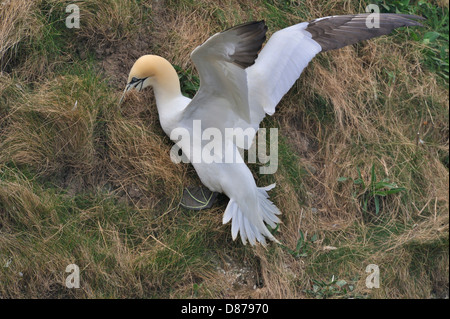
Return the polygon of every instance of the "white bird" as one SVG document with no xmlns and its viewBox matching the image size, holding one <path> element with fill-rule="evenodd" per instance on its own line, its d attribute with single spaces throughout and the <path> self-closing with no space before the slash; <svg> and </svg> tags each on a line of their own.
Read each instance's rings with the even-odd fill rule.
<svg viewBox="0 0 450 319">
<path fill-rule="evenodd" d="M 389 33 L 396 28 L 404 26 L 422 26 L 415 19 L 424 19 L 417 16 L 398 14 L 380 14 L 374 17 L 380 23 L 373 28 L 368 28 L 372 18 L 369 14 L 331 16 L 297 24 L 274 33 L 261 51 L 267 29 L 264 21 L 252 22 L 240 25 L 214 35 L 191 53 L 191 57 L 198 71 L 200 79 L 200 88 L 192 100 L 182 95 L 178 75 L 170 63 L 164 58 L 154 55 L 146 55 L 139 58 L 133 66 L 129 74 L 127 85 L 120 101 L 122 102 L 126 92 L 134 88 L 140 91 L 149 85 L 153 87 L 161 126 L 169 137 L 172 131 L 182 128 L 190 133 L 194 143 L 184 142 L 180 143 L 181 148 L 194 167 L 202 183 L 212 191 L 226 194 L 230 199 L 223 217 L 223 224 L 232 221 L 231 230 L 233 241 L 239 234 L 244 245 L 248 241 L 252 246 L 259 242 L 266 246 L 266 238 L 278 242 L 268 229 L 266 224 L 273 228 L 280 222 L 278 209 L 268 198 L 267 191 L 276 186 L 258 187 L 251 172 L 238 153 L 238 147 L 233 139 L 224 138 L 222 149 L 214 155 L 220 161 L 209 163 L 202 161 L 192 161 L 195 153 L 208 146 L 194 130 L 194 120 L 201 120 L 202 128 L 218 128 L 223 134 L 226 128 L 253 128 L 255 133 L 266 114 L 273 115 L 277 104 L 293 85 L 309 62 L 320 52 L 336 49 L 364 40 Z M 227 153 L 236 154 L 238 160 L 230 164 L 222 161 Z M 255 134 L 244 147 L 248 149 Z M 200 145 L 195 146 L 195 141 L 200 141 Z"/>
</svg>

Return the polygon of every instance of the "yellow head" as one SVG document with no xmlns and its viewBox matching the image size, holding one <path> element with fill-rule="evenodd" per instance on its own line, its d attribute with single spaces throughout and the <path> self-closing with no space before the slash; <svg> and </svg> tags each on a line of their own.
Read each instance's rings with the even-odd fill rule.
<svg viewBox="0 0 450 319">
<path fill-rule="evenodd" d="M 171 92 L 179 93 L 180 87 L 176 72 L 170 63 L 165 59 L 156 55 L 145 55 L 137 59 L 130 71 L 126 87 L 119 102 L 120 105 L 124 99 L 126 92 L 133 89 L 140 91 L 149 86 L 156 87 L 167 94 Z"/>
</svg>

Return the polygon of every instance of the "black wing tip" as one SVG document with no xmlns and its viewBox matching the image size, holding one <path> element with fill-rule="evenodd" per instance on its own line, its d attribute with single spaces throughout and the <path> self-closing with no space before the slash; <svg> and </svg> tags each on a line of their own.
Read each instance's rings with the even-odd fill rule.
<svg viewBox="0 0 450 319">
<path fill-rule="evenodd" d="M 233 60 L 232 62 L 242 68 L 246 68 L 254 64 L 258 56 L 258 53 L 261 49 L 264 42 L 266 38 L 267 27 L 264 20 L 260 20 L 258 21 L 253 21 L 238 25 L 230 29 L 235 31 L 237 35 L 241 38 L 236 47 L 236 50 L 234 54 L 230 56 Z"/>
<path fill-rule="evenodd" d="M 252 21 L 239 24 L 233 26 L 222 31 L 221 33 L 224 33 L 228 31 L 235 30 L 241 30 L 242 32 L 246 32 L 246 30 L 264 29 L 267 30 L 267 27 L 265 23 L 265 20 L 254 20 L 256 21 Z"/>
<path fill-rule="evenodd" d="M 403 17 L 412 20 L 427 20 L 426 18 L 421 16 L 409 14 L 395 13 L 380 13 L 380 15 L 385 16 L 394 16 Z"/>
<path fill-rule="evenodd" d="M 356 18 L 366 18 L 375 13 L 358 13 L 360 14 L 342 15 L 338 15 L 321 18 L 316 19 L 309 21 L 309 25 L 313 25 L 324 21 L 331 20 L 345 19 L 349 21 Z M 406 20 L 421 25 L 420 22 L 414 21 L 417 20 L 423 20 L 421 21 L 427 20 L 426 18 L 421 16 L 408 14 L 394 13 L 379 13 L 380 17 L 381 18 L 392 19 L 399 18 L 402 20 Z"/>
<path fill-rule="evenodd" d="M 416 26 L 423 27 L 423 24 L 415 20 L 419 20 L 424 21 L 427 19 L 421 16 L 407 14 L 387 13 L 382 13 L 379 15 L 383 18 L 391 19 L 389 18 L 401 20 L 406 23 L 402 26 Z"/>
<path fill-rule="evenodd" d="M 244 25 L 265 25 L 265 20 L 263 19 L 261 20 L 257 20 L 248 22 L 243 24 Z"/>
<path fill-rule="evenodd" d="M 361 13 L 363 14 L 343 15 L 338 15 L 310 21 L 305 30 L 311 34 L 312 39 L 316 41 L 322 48 L 322 52 L 341 48 L 341 47 L 383 35 L 389 34 L 393 30 L 402 27 L 415 27 L 413 26 L 424 27 L 421 23 L 415 20 L 426 20 L 425 18 L 416 15 L 389 13 L 379 13 L 379 27 L 368 27 L 366 19 L 370 18 L 373 13 Z"/>
</svg>

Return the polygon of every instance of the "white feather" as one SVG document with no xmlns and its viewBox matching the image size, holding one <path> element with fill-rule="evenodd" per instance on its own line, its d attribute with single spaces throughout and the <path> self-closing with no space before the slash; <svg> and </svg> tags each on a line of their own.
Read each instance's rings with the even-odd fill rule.
<svg viewBox="0 0 450 319">
<path fill-rule="evenodd" d="M 230 199 L 222 220 L 224 224 L 232 221 L 231 231 L 233 240 L 240 234 L 242 242 L 246 245 L 247 239 L 253 246 L 258 242 L 265 244 L 265 238 L 278 242 L 266 227 L 266 224 L 273 228 L 280 222 L 278 209 L 268 198 L 267 192 L 276 185 L 258 188 L 250 170 L 243 162 L 238 153 L 238 148 L 225 132 L 226 128 L 253 128 L 252 139 L 265 115 L 271 115 L 275 112 L 277 104 L 293 85 L 307 65 L 322 48 L 320 44 L 312 39 L 311 33 L 306 30 L 308 22 L 297 24 L 274 33 L 262 50 L 252 66 L 246 68 L 254 57 L 264 38 L 265 29 L 261 29 L 261 22 L 247 24 L 244 29 L 237 27 L 214 35 L 192 52 L 191 57 L 200 74 L 200 89 L 192 100 L 182 96 L 176 72 L 165 59 L 153 56 L 141 57 L 130 72 L 130 80 L 133 70 L 140 71 L 136 65 L 139 61 L 153 61 L 156 65 L 155 69 L 160 71 L 160 78 L 156 79 L 152 72 L 140 77 L 146 79 L 142 85 L 153 85 L 161 124 L 168 136 L 176 128 L 183 128 L 193 133 L 195 120 L 200 120 L 203 128 L 218 128 L 224 138 L 222 160 L 225 154 L 236 154 L 240 162 L 234 163 L 212 162 L 214 163 L 194 162 L 192 156 L 197 149 L 189 143 L 179 144 L 193 165 L 203 184 L 213 191 L 225 193 Z M 347 24 L 353 25 L 357 22 L 353 35 L 365 25 L 360 23 L 365 16 L 358 15 Z M 334 33 L 342 38 L 342 30 L 346 31 L 346 24 Z M 201 141 L 201 132 L 193 136 L 194 141 Z M 348 44 L 345 37 L 342 42 L 342 46 Z M 399 21 L 407 18 L 397 15 Z M 243 147 L 249 148 L 252 140 Z M 254 37 L 257 41 L 247 43 Z M 393 16 L 385 16 L 389 21 Z M 243 32 L 250 32 L 242 37 Z M 411 22 L 409 25 L 419 25 Z M 126 91 L 130 88 L 128 84 Z"/>
<path fill-rule="evenodd" d="M 230 55 L 234 52 L 235 38 L 226 32 L 216 34 L 192 52 L 191 57 L 199 71 L 201 83 L 200 89 L 183 113 L 182 125 L 189 126 L 191 119 L 201 119 L 203 127 L 215 127 L 224 132 L 226 128 L 240 127 L 244 130 L 250 127 L 256 132 L 266 113 L 272 115 L 277 104 L 293 85 L 309 62 L 322 49 L 305 30 L 307 23 L 301 23 L 275 33 L 261 51 L 254 65 L 244 70 L 230 62 Z M 278 208 L 269 200 L 267 192 L 273 188 L 275 184 L 262 188 L 258 188 L 248 167 L 244 164 L 223 165 L 214 164 L 192 163 L 204 185 L 215 191 L 224 192 L 230 199 L 222 220 L 224 224 L 232 220 L 231 234 L 234 240 L 239 233 L 243 243 L 249 242 L 254 245 L 258 242 L 266 244 L 265 237 L 276 241 L 265 225 L 275 228 L 280 221 Z M 235 144 L 225 146 L 225 152 L 237 152 Z"/>
<path fill-rule="evenodd" d="M 305 22 L 281 30 L 273 34 L 259 55 L 254 65 L 247 69 L 249 92 L 249 102 L 251 108 L 255 108 L 262 107 L 267 114 L 271 115 L 275 113 L 275 108 L 283 96 L 289 91 L 304 69 L 317 53 L 321 52 L 321 47 L 316 41 L 312 40 L 311 35 L 305 29 L 309 24 Z M 262 121 L 259 118 L 254 121 Z"/>
</svg>

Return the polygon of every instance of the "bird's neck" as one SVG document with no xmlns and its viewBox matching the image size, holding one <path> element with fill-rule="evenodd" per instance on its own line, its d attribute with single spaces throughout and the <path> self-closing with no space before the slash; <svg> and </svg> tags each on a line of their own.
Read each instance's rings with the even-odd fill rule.
<svg viewBox="0 0 450 319">
<path fill-rule="evenodd" d="M 178 75 L 173 67 L 169 65 L 159 72 L 155 78 L 155 83 L 153 83 L 153 87 L 156 101 L 159 111 L 164 111 L 165 106 L 172 104 L 173 100 L 175 100 L 182 97 Z"/>
<path fill-rule="evenodd" d="M 178 76 L 174 68 L 170 64 L 170 67 L 166 67 L 163 72 L 158 73 L 153 84 L 153 89 L 156 101 L 156 103 L 159 115 L 160 123 L 164 131 L 170 136 L 170 132 L 179 125 L 179 122 L 182 117 L 183 111 L 189 103 L 190 99 L 182 95 Z"/>
</svg>

